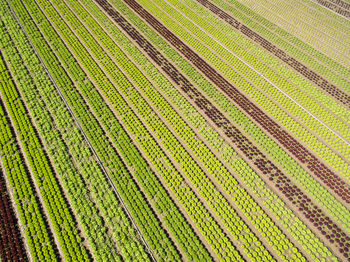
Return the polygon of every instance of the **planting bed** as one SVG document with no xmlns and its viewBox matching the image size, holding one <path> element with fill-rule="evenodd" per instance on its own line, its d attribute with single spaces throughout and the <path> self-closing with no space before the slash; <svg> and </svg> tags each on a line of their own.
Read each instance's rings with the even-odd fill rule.
<svg viewBox="0 0 350 262">
<path fill-rule="evenodd" d="M 284 16 L 285 23 L 275 23 L 279 18 L 272 17 L 281 1 L 294 8 L 291 15 L 305 7 L 303 12 L 307 17 L 303 31 L 313 39 L 319 37 L 320 29 L 308 30 L 313 23 L 312 12 L 319 12 L 319 21 L 336 32 L 338 39 L 333 49 L 348 44 L 349 36 L 342 26 L 349 27 L 347 16 L 350 6 L 347 1 L 280 0 L 260 1 L 259 5 L 271 8 L 271 12 L 256 12 L 242 0 L 0 0 L 0 226 L 0 261 L 334 261 L 350 261 L 350 68 L 344 59 L 334 59 L 334 54 L 301 38 L 285 25 L 293 22 L 293 15 Z"/>
</svg>

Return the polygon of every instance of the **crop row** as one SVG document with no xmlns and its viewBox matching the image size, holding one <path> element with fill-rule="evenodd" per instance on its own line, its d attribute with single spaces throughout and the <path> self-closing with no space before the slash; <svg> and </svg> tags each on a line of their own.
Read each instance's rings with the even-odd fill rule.
<svg viewBox="0 0 350 262">
<path fill-rule="evenodd" d="M 100 22 L 107 29 L 109 34 L 127 53 L 144 71 L 157 87 L 158 89 L 162 90 L 165 95 L 185 117 L 194 129 L 204 137 L 209 143 L 214 152 L 221 156 L 221 159 L 229 165 L 236 172 L 235 176 L 239 176 L 246 184 L 260 199 L 269 210 L 273 214 L 280 220 L 288 231 L 303 244 L 305 249 L 312 253 L 309 245 L 309 241 L 304 241 L 302 236 L 308 235 L 308 238 L 312 238 L 316 242 L 315 247 L 316 251 L 326 250 L 316 237 L 310 235 L 311 231 L 307 230 L 306 226 L 297 218 L 294 215 L 274 193 L 265 186 L 267 186 L 251 168 L 241 159 L 237 159 L 235 153 L 230 146 L 226 145 L 220 137 L 218 133 L 208 126 L 207 122 L 185 98 L 171 84 L 152 64 L 147 62 L 147 58 L 137 49 L 133 47 L 131 43 L 112 23 L 95 5 L 88 1 L 83 1 L 86 7 Z M 225 176 L 226 182 L 225 188 L 229 188 L 228 184 L 234 184 L 231 180 L 231 175 Z M 78 13 L 84 16 L 84 20 L 89 21 L 84 14 L 84 10 L 79 9 Z M 97 25 L 94 25 L 94 32 L 96 32 Z M 316 256 L 321 257 L 321 253 L 317 253 Z"/>
<path fill-rule="evenodd" d="M 199 73 L 183 58 L 161 38 L 137 16 L 121 1 L 112 1 L 114 5 L 118 7 L 118 9 L 123 11 L 123 15 L 135 24 L 139 30 L 143 32 L 156 47 L 160 50 L 176 65 L 195 83 L 218 105 L 220 106 L 221 110 L 225 112 L 231 117 L 230 120 L 234 122 L 237 126 L 241 126 L 254 140 L 262 148 L 280 165 L 286 170 L 288 170 L 288 175 L 292 177 L 302 185 L 304 190 L 316 199 L 327 212 L 333 216 L 347 228 L 349 228 L 350 215 L 348 210 L 340 203 L 323 187 L 318 183 L 304 170 L 276 143 L 271 139 L 246 116 L 236 107 L 208 81 Z M 110 23 L 104 27 L 110 29 L 114 27 Z M 87 0 L 84 4 L 91 6 Z M 93 13 L 98 12 L 95 8 Z"/>
<path fill-rule="evenodd" d="M 350 18 L 350 10 L 345 9 L 340 6 L 337 5 L 337 4 L 329 2 L 330 1 L 320 0 L 316 0 L 319 4 L 335 12 L 345 17 Z"/>
<path fill-rule="evenodd" d="M 245 94 L 250 96 L 260 106 L 269 113 L 287 129 L 317 153 L 321 157 L 347 179 L 350 179 L 349 174 L 347 170 L 349 167 L 348 163 L 315 137 L 310 131 L 304 132 L 309 129 L 333 147 L 337 151 L 342 153 L 344 158 L 350 154 L 349 147 L 347 143 L 339 138 L 328 129 L 290 100 L 274 87 L 271 88 L 268 82 L 255 72 L 243 64 L 242 67 L 237 66 L 238 70 L 242 70 L 243 76 L 232 70 L 232 67 L 225 63 L 210 50 L 189 34 L 183 28 L 176 24 L 156 6 L 148 0 L 143 0 L 141 3 L 154 13 L 174 34 L 180 35 L 182 39 L 186 39 L 186 43 L 197 51 L 201 56 L 214 65 L 216 70 L 224 76 L 238 86 Z M 298 118 L 303 124 L 298 123 L 273 101 L 278 101 L 280 105 L 283 105 L 283 109 L 287 109 L 293 116 Z M 231 65 L 235 66 L 235 61 L 238 65 L 243 63 L 233 57 L 226 56 L 225 59 L 231 59 Z M 226 50 L 218 47 L 217 51 L 224 54 Z M 172 39 L 167 40 L 174 45 Z M 175 14 L 174 9 L 170 14 Z M 210 46 L 214 49 L 214 43 Z M 186 50 L 181 52 L 185 54 Z M 179 48 L 178 44 L 175 48 Z M 248 81 L 243 77 L 247 77 Z M 296 153 L 290 150 L 295 155 Z"/>
<path fill-rule="evenodd" d="M 149 23 L 159 32 L 176 48 L 213 82 L 228 96 L 234 101 L 248 114 L 256 121 L 267 131 L 272 135 L 294 154 L 302 163 L 305 163 L 311 172 L 322 181 L 329 188 L 336 194 L 346 201 L 350 201 L 349 197 L 350 197 L 346 184 L 344 185 L 342 179 L 332 172 L 294 138 L 280 127 L 260 109 L 258 108 L 243 95 L 207 63 L 160 23 L 152 17 L 152 23 Z M 139 12 L 144 12 L 143 16 L 151 16 L 143 9 Z M 261 96 L 258 101 L 266 104 L 266 100 L 263 100 Z M 293 126 L 295 126 L 295 121 L 290 121 Z M 305 133 L 304 128 L 300 132 Z M 338 188 L 334 188 L 336 184 Z M 153 23 L 154 20 L 157 23 Z"/>
<path fill-rule="evenodd" d="M 84 260 L 88 259 L 88 254 L 80 239 L 80 237 L 76 229 L 76 223 L 73 216 L 70 211 L 68 204 L 58 182 L 45 151 L 32 123 L 22 100 L 14 85 L 11 85 L 6 88 L 1 90 L 2 96 L 17 131 L 24 151 L 33 175 L 35 179 L 35 183 L 39 189 L 46 209 L 63 253 L 65 257 L 68 261 L 73 260 Z M 23 68 L 17 65 L 13 69 L 13 74 L 20 76 Z"/>
<path fill-rule="evenodd" d="M 4 178 L 4 174 L 2 170 L 0 170 L 0 211 L 2 216 L 0 220 L 0 259 L 3 261 L 8 261 L 12 260 L 21 261 L 25 260 L 27 256 L 26 255 L 21 237 L 19 226 L 8 194 L 9 194 Z M 0 124 L 0 128 L 7 128 L 1 122 Z M 2 136 L 1 138 L 1 143 L 5 141 Z M 1 117 L 3 117 L 2 112 L 1 113 Z"/>
<path fill-rule="evenodd" d="M 176 188 L 175 195 L 185 203 L 185 208 L 194 219 L 192 220 L 196 223 L 200 230 L 204 231 L 205 236 L 211 236 L 215 242 L 211 245 L 217 254 L 221 256 L 226 252 L 239 258 L 239 255 L 230 241 L 223 233 L 223 231 L 218 227 L 217 223 L 211 216 L 198 198 L 195 198 L 192 189 L 181 181 L 185 182 L 181 175 L 177 173 L 171 175 L 178 180 L 173 182 Z M 171 162 L 167 157 L 142 123 L 123 98 L 112 86 L 108 91 L 108 96 L 109 103 L 115 105 L 115 111 L 119 114 L 124 113 L 123 122 L 130 126 L 129 130 L 138 135 L 147 138 L 148 142 L 146 146 L 148 153 L 148 158 L 155 159 L 166 159 L 170 164 Z M 136 93 L 121 71 L 113 65 L 109 63 L 108 58 L 104 56 L 102 52 L 97 52 L 101 49 L 96 43 L 90 42 L 88 46 L 91 47 L 90 52 L 94 53 L 96 58 L 104 60 L 103 66 L 108 72 L 114 82 L 123 92 L 131 102 L 132 104 L 139 103 L 136 99 Z M 82 33 L 83 28 L 78 25 L 78 20 L 74 16 L 70 16 L 67 9 L 59 11 L 64 12 L 65 17 L 69 18 L 69 23 L 76 31 L 79 35 L 84 37 L 84 41 L 92 40 L 91 35 Z M 138 112 L 143 114 L 144 120 L 153 128 L 153 132 L 160 133 L 164 125 L 159 126 L 160 122 L 150 114 L 142 111 L 141 105 Z M 174 148 L 179 146 L 177 141 L 166 139 L 165 147 L 174 155 Z M 111 84 L 106 77 L 101 70 L 100 80 L 105 79 L 105 83 Z M 89 54 L 81 49 L 80 51 L 84 56 L 84 58 L 89 57 Z M 188 177 L 193 179 L 194 174 L 193 171 L 189 171 Z M 214 243 L 221 240 L 223 244 L 220 247 Z M 243 221 L 239 220 L 237 224 L 244 225 Z M 180 151 L 177 154 L 177 162 L 179 161 Z M 221 212 L 227 207 L 219 207 Z M 109 86 L 101 89 L 105 91 Z M 58 7 L 64 8 L 64 4 Z M 202 182 L 208 182 L 207 178 Z M 194 210 L 202 210 L 197 213 Z M 188 171 L 191 166 L 187 166 Z M 187 199 L 186 195 L 190 196 Z"/>
<path fill-rule="evenodd" d="M 241 72 L 247 72 L 242 75 L 244 75 L 252 73 L 245 64 L 239 60 L 242 59 L 261 73 L 290 96 L 322 120 L 337 130 L 342 127 L 337 126 L 338 123 L 332 121 L 333 116 L 331 117 L 309 100 L 300 90 L 306 91 L 316 99 L 318 98 L 312 92 L 315 88 L 310 85 L 305 87 L 299 83 L 293 85 L 288 81 L 272 70 L 262 62 L 268 59 L 276 59 L 273 57 L 264 57 L 261 61 L 256 59 L 256 54 L 252 55 L 245 50 L 247 41 L 245 43 L 237 44 L 233 41 L 242 40 L 246 36 L 268 51 L 276 55 L 286 63 L 320 87 L 346 105 L 350 106 L 350 97 L 345 93 L 319 75 L 309 69 L 293 58 L 292 58 L 280 49 L 270 43 L 234 18 L 226 14 L 220 10 L 210 2 L 205 0 L 198 0 L 199 3 L 212 10 L 220 13 L 220 17 L 227 21 L 237 30 L 232 39 L 228 38 L 225 30 L 220 32 L 216 27 L 220 26 L 222 23 L 218 22 L 215 26 L 202 19 L 193 11 L 198 9 L 198 3 L 190 8 L 178 1 L 168 0 L 169 6 L 165 2 L 161 5 L 155 2 L 173 17 L 179 17 L 178 21 L 187 29 L 197 36 L 200 40 L 213 49 L 215 44 L 216 48 L 217 53 L 220 47 L 222 57 L 226 58 L 233 54 L 238 57 L 238 60 L 232 62 L 238 68 L 242 67 Z M 202 14 L 209 11 L 203 8 L 198 12 Z M 188 4 L 195 4 L 195 2 L 189 0 L 185 1 Z M 343 107 L 339 106 L 340 110 L 346 113 L 346 111 Z M 211 39 L 213 35 L 217 40 Z M 185 23 L 186 18 L 189 20 Z M 256 47 L 261 51 L 260 47 Z M 174 15 L 175 11 L 178 14 Z M 333 100 L 329 98 L 326 100 Z M 191 25 L 190 21 L 193 21 Z M 289 71 L 295 74 L 295 72 Z"/>
<path fill-rule="evenodd" d="M 287 197 L 291 204 L 296 206 L 308 220 L 313 222 L 316 230 L 325 235 L 330 239 L 329 242 L 334 243 L 336 240 L 335 246 L 340 250 L 344 252 L 342 248 L 350 239 L 336 224 L 327 217 L 325 213 L 321 210 L 297 187 L 274 165 L 270 161 L 266 160 L 262 154 L 245 138 L 241 134 L 238 130 L 231 126 L 221 113 L 216 110 L 211 104 L 202 97 L 198 100 L 199 95 L 197 91 L 192 88 L 192 90 L 188 90 L 191 98 L 195 97 L 205 112 L 219 127 L 223 126 L 228 136 L 231 137 L 232 141 L 239 144 L 238 147 L 250 158 L 255 158 L 254 162 L 269 178 L 275 185 L 277 189 L 281 191 L 283 195 Z M 166 34 L 167 39 L 175 40 L 179 41 L 174 35 L 165 28 L 136 2 L 129 0 L 131 1 L 126 1 L 134 10 L 137 13 L 156 29 L 161 34 Z M 113 17 L 116 22 L 119 20 L 114 17 L 118 14 L 108 3 L 104 2 L 101 6 Z M 203 60 L 196 56 L 197 61 L 193 63 L 199 62 L 204 70 L 210 70 L 211 74 L 216 76 L 214 71 L 209 69 Z M 332 228 L 342 233 L 338 235 L 336 234 L 332 234 Z M 183 50 L 190 52 L 186 46 L 182 45 Z M 247 110 L 248 105 L 246 102 L 245 106 Z M 312 217 L 316 215 L 316 219 Z"/>
<path fill-rule="evenodd" d="M 0 211 L 2 216 L 0 220 L 0 259 L 3 261 L 9 261 L 11 260 L 22 261 L 26 259 L 26 256 L 21 237 L 18 223 L 17 223 L 13 208 L 12 208 L 5 182 L 2 171 L 0 169 Z"/>
<path fill-rule="evenodd" d="M 148 81 L 136 67 L 130 63 L 127 63 L 128 59 L 124 54 L 118 51 L 118 47 L 109 41 L 109 36 L 103 32 L 95 22 L 89 18 L 82 8 L 78 8 L 75 4 L 74 8 L 76 13 L 82 16 L 90 28 L 93 28 L 94 35 L 99 38 L 103 46 L 112 53 L 115 59 L 125 64 L 125 70 L 135 82 L 139 82 L 139 87 L 147 97 L 149 102 L 152 102 L 154 106 L 158 111 L 168 122 L 187 145 L 207 169 L 209 174 L 215 177 L 224 188 L 233 196 L 236 189 L 239 196 L 235 196 L 249 199 L 251 207 L 259 210 L 255 212 L 258 220 L 260 216 L 264 216 L 264 212 L 259 211 L 260 207 L 257 207 L 256 203 L 251 198 L 239 185 L 237 188 L 231 186 L 238 184 L 236 180 L 231 178 L 232 176 L 214 156 L 202 142 L 198 140 L 194 133 L 174 111 L 159 93 L 155 91 Z M 263 222 L 267 229 L 274 226 L 268 222 Z M 136 97 L 139 105 L 143 99 L 142 97 Z M 243 212 L 249 216 L 247 211 L 243 206 Z M 220 171 L 220 175 L 215 175 L 216 170 Z M 142 108 L 148 108 L 145 104 Z M 160 85 L 164 86 L 164 82 Z M 260 229 L 264 230 L 264 226 Z"/>
<path fill-rule="evenodd" d="M 9 261 L 13 259 L 17 261 L 24 260 L 26 256 L 23 246 L 18 223 L 17 223 L 13 208 L 12 208 L 5 182 L 4 177 L 2 170 L 0 170 L 0 210 L 1 214 L 0 225 L 0 259 L 4 261 Z M 1 128 L 4 127 L 1 123 Z"/>
<path fill-rule="evenodd" d="M 337 15 L 330 19 L 330 15 L 335 15 L 329 11 L 325 12 L 321 10 L 316 12 L 314 8 L 310 8 L 310 4 L 306 1 L 301 0 L 293 4 L 284 0 L 278 0 L 276 1 L 268 1 L 262 4 L 257 1 L 255 6 L 248 2 L 244 2 L 244 4 L 256 12 L 275 23 L 279 24 L 282 28 L 295 35 L 312 46 L 346 67 L 350 66 L 345 56 L 337 57 L 337 55 L 344 54 L 349 54 L 346 49 L 346 44 L 350 44 L 346 32 L 349 28 L 346 24 L 346 20 Z M 297 21 L 297 24 L 290 22 L 292 21 Z M 306 11 L 308 14 L 304 15 Z M 312 10 L 315 12 L 310 12 Z"/>
<path fill-rule="evenodd" d="M 244 52 L 248 52 L 253 55 L 273 70 L 272 74 L 278 74 L 284 78 L 294 86 L 305 96 L 306 95 L 316 101 L 318 106 L 329 111 L 340 118 L 344 122 L 350 123 L 349 119 L 350 113 L 338 102 L 321 89 L 324 89 L 336 96 L 341 97 L 342 91 L 337 88 L 328 81 L 301 63 L 292 56 L 265 38 L 231 16 L 222 9 L 208 1 L 195 1 L 183 0 L 184 4 L 198 16 L 209 23 L 213 25 L 218 29 L 220 34 L 224 35 L 229 38 L 230 42 L 236 42 L 240 49 L 244 48 Z M 304 78 L 303 73 L 306 78 L 315 83 L 315 86 Z M 249 63 L 254 65 L 255 61 L 250 59 Z M 296 72 L 284 65 L 286 64 L 293 68 Z M 279 86 L 285 90 L 283 84 Z M 222 18 L 226 23 L 221 23 Z M 288 95 L 293 96 L 289 91 Z M 265 78 L 268 75 L 264 74 Z M 321 81 L 316 83 L 316 80 Z M 318 84 L 321 88 L 317 87 Z M 283 78 L 281 81 L 285 81 Z"/>
<path fill-rule="evenodd" d="M 90 24 L 94 21 L 89 20 L 85 14 L 83 14 L 83 10 L 81 8 L 75 11 L 78 14 L 82 14 L 84 21 L 89 21 L 91 28 L 93 28 L 94 35 L 99 35 L 99 39 L 107 49 L 113 54 L 115 59 L 121 61 L 120 63 L 124 64 L 126 72 L 129 72 L 130 77 L 137 83 L 146 95 L 149 101 L 153 101 L 153 106 L 157 108 L 158 110 L 174 129 L 196 156 L 201 160 L 203 165 L 207 168 L 209 174 L 217 179 L 222 186 L 226 186 L 224 182 L 230 176 L 228 172 L 214 156 L 205 146 L 204 144 L 199 142 L 193 132 L 183 121 L 177 114 L 173 113 L 174 110 L 170 107 L 158 93 L 153 91 L 153 87 L 151 87 L 149 82 L 143 76 L 131 63 L 127 64 L 127 59 L 122 53 L 118 52 L 118 47 L 107 41 L 108 35 L 104 34 L 98 30 L 98 25 L 94 24 Z M 135 93 L 136 98 L 135 99 L 139 106 L 150 112 L 153 110 L 145 103 L 142 97 Z M 239 198 L 240 197 L 249 199 L 254 210 L 256 207 L 256 203 L 249 197 L 243 189 L 235 197 Z M 268 226 L 269 222 L 263 222 L 266 226 L 266 228 L 263 227 L 260 229 L 265 230 L 272 227 L 273 225 Z M 256 211 L 258 217 L 264 215 L 263 212 Z M 221 175 L 215 175 L 215 169 L 220 171 Z M 232 180 L 232 185 L 236 185 L 238 181 Z M 106 65 L 107 58 L 102 58 Z M 88 46 L 93 46 L 93 43 L 87 43 Z M 247 213 L 243 206 L 243 211 L 246 215 Z M 231 194 L 235 190 L 231 187 Z M 183 152 L 182 157 L 186 156 Z M 166 134 L 166 131 L 161 132 Z"/>
<path fill-rule="evenodd" d="M 261 34 L 265 38 L 284 49 L 287 52 L 295 57 L 309 67 L 314 69 L 317 72 L 326 77 L 339 86 L 348 91 L 349 90 L 347 82 L 343 78 L 349 79 L 348 76 L 349 70 L 337 62 L 333 60 L 306 43 L 257 13 L 251 9 L 236 0 L 221 1 L 213 0 L 212 2 L 214 3 L 219 7 L 244 23 L 256 32 Z"/>
<path fill-rule="evenodd" d="M 85 95 L 85 100 L 89 102 L 99 121 L 104 126 L 107 136 L 109 136 L 120 151 L 125 161 L 130 167 L 147 196 L 155 203 L 155 207 L 159 212 L 163 221 L 168 227 L 174 237 L 179 243 L 182 249 L 186 250 L 186 255 L 195 258 L 209 260 L 209 255 L 181 214 L 155 175 L 149 168 L 132 142 L 110 110 L 106 105 L 97 91 L 90 82 L 83 81 L 86 76 L 84 72 L 82 71 L 58 36 L 52 29 L 44 16 L 35 5 L 30 4 L 29 7 L 37 19 L 41 19 L 40 27 L 55 48 L 55 53 L 59 56 L 81 91 Z M 111 147 L 106 139 L 102 135 L 104 132 L 93 117 L 84 102 L 84 98 L 71 87 L 71 82 L 67 79 L 67 75 L 62 74 L 61 78 L 66 79 L 69 85 L 62 86 L 62 91 L 70 96 L 66 97 L 83 126 L 87 134 L 94 144 L 98 145 L 97 150 L 98 154 L 105 153 L 103 149 Z M 141 228 L 145 236 L 146 240 L 150 243 L 153 250 L 155 245 L 162 243 L 162 248 L 157 246 L 156 251 L 159 251 L 159 258 L 171 257 L 178 260 L 178 254 L 171 254 L 171 244 L 164 241 L 165 239 L 152 243 L 154 241 L 150 237 L 156 240 L 152 234 L 152 223 L 146 228 Z M 93 66 L 95 63 L 89 57 L 79 52 L 81 46 L 75 46 L 79 41 L 73 41 L 68 37 L 68 44 L 75 44 L 74 49 L 80 60 L 79 62 L 86 66 L 87 71 L 91 72 L 101 72 Z M 116 160 L 117 155 L 114 150 L 108 150 L 102 158 L 108 169 L 115 169 L 112 165 Z M 94 79 L 100 89 L 105 84 L 99 76 L 95 76 Z M 124 185 L 132 189 L 132 180 L 128 181 L 123 178 Z M 166 238 L 160 234 L 159 227 L 156 231 L 159 237 Z M 161 162 L 161 159 L 155 159 L 158 166 Z M 125 111 L 120 117 L 128 117 Z M 172 172 L 169 172 L 170 178 L 174 168 L 170 167 Z M 187 192 L 178 192 L 182 195 Z M 150 222 L 142 221 L 145 224 Z M 143 141 L 147 142 L 147 137 Z M 92 133 L 88 130 L 94 130 Z M 124 177 L 118 177 L 119 180 Z"/>
<path fill-rule="evenodd" d="M 220 60 L 210 51 L 191 38 L 188 33 L 184 33 L 183 28 L 174 25 L 174 23 L 170 22 L 169 17 L 162 16 L 161 11 L 151 3 L 142 0 L 142 2 L 149 10 L 152 9 L 157 16 L 162 18 L 162 22 L 172 29 L 184 38 L 189 38 L 188 43 L 204 57 L 215 65 L 217 70 L 218 67 L 221 73 L 242 89 L 247 94 L 254 98 L 257 103 L 270 113 L 281 123 L 299 138 L 303 141 L 307 141 L 307 144 L 317 152 L 328 162 L 342 174 L 346 179 L 350 179 L 347 170 L 349 166 L 343 159 L 338 156 L 329 148 L 318 140 L 302 126 L 297 124 L 295 120 L 278 107 L 259 90 L 264 87 L 268 93 L 278 93 L 278 89 L 270 89 L 265 85 L 257 85 L 259 88 L 248 82 Z M 290 153 L 294 155 L 298 160 L 311 162 L 316 160 L 313 154 L 307 150 L 295 139 L 291 135 L 281 130 L 277 131 L 276 124 L 270 117 L 268 126 L 265 121 L 254 119 L 267 131 L 286 147 Z M 181 49 L 181 52 L 191 61 L 196 61 L 196 65 L 204 74 L 209 75 L 212 69 L 207 62 L 205 68 L 199 66 L 200 62 L 196 60 L 197 54 L 187 48 L 183 48 L 184 42 L 177 42 L 176 40 L 167 38 L 164 31 L 164 37 L 176 48 Z M 312 121 L 307 125 L 314 129 L 320 125 L 324 128 L 319 128 L 318 134 L 329 135 L 330 131 L 319 123 L 305 112 L 299 109 L 294 112 L 294 116 L 300 113 L 299 118 L 304 117 L 306 121 Z M 217 71 L 214 76 L 210 77 L 216 81 L 224 92 L 227 92 L 229 97 L 233 98 L 235 93 L 226 80 Z M 283 96 L 281 104 L 285 103 L 284 108 L 290 106 L 292 111 L 298 106 Z M 348 154 L 349 148 L 346 143 L 338 138 L 336 144 L 340 143 L 345 156 Z M 342 193 L 336 192 L 334 186 L 331 190 L 336 194 L 343 198 L 347 198 L 347 191 L 341 190 Z M 325 177 L 320 177 L 326 187 L 330 181 Z M 255 109 L 249 113 L 253 118 L 257 117 Z M 313 174 L 315 172 L 314 167 L 307 165 Z M 340 175 L 337 182 L 340 185 L 342 179 Z M 259 113 L 265 115 L 261 109 L 258 109 Z M 238 96 L 245 96 L 241 94 Z M 252 105 L 252 102 L 248 102 Z M 314 123 L 316 121 L 318 125 Z"/>
<path fill-rule="evenodd" d="M 6 165 L 5 171 L 0 165 L 0 212 L 1 216 L 0 221 L 0 260 L 5 261 L 15 260 L 18 261 L 23 261 L 27 259 L 27 254 L 26 254 L 21 236 L 18 222 L 13 209 L 9 195 L 11 189 L 6 186 L 4 170 L 5 172 L 9 171 Z M 7 157 L 9 150 L 7 150 L 6 145 L 11 139 L 11 133 L 8 133 L 9 127 L 6 116 L 1 103 L 0 106 L 0 155 L 2 159 Z M 10 85 L 11 81 L 2 59 L 1 52 L 0 54 L 0 85 Z"/>
<path fill-rule="evenodd" d="M 69 196 L 71 202 L 87 237 L 95 259 L 100 260 L 118 260 L 118 256 L 115 252 L 114 246 L 118 245 L 122 250 L 121 255 L 134 261 L 138 258 L 144 261 L 147 257 L 139 243 L 134 233 L 128 220 L 101 171 L 94 160 L 89 160 L 93 155 L 83 141 L 83 137 L 74 125 L 73 121 L 46 73 L 38 71 L 37 65 L 40 64 L 29 44 L 23 36 L 19 27 L 14 30 L 13 26 L 17 23 L 13 19 L 7 26 L 11 26 L 15 41 L 24 61 L 19 61 L 18 57 L 8 56 L 8 60 L 15 64 L 23 64 L 31 69 L 31 73 L 23 71 L 23 79 L 19 80 L 19 86 L 30 111 L 34 118 L 40 133 L 59 176 Z M 107 231 L 108 227 L 112 231 L 124 236 L 114 243 Z M 14 49 L 15 45 L 7 44 L 6 49 Z M 102 224 L 108 225 L 103 229 Z M 28 50 L 24 55 L 23 50 Z M 69 169 L 69 175 L 65 174 Z M 103 199 L 101 195 L 103 191 Z"/>
</svg>

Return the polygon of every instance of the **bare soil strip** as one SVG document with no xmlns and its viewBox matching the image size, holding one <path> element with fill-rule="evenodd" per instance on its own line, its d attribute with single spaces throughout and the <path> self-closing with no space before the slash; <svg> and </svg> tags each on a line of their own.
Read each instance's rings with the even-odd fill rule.
<svg viewBox="0 0 350 262">
<path fill-rule="evenodd" d="M 318 86 L 337 100 L 346 106 L 350 108 L 350 96 L 322 77 L 290 55 L 270 42 L 254 31 L 246 26 L 212 3 L 207 0 L 195 0 L 207 8 L 237 30 L 269 52 L 284 62 L 306 78 L 310 81 Z"/>
<path fill-rule="evenodd" d="M 138 44 L 174 81 L 183 91 L 187 93 L 190 98 L 194 100 L 197 106 L 205 112 L 218 127 L 223 129 L 225 133 L 249 159 L 254 161 L 254 165 L 271 181 L 271 184 L 287 198 L 290 206 L 294 207 L 300 211 L 298 214 L 303 216 L 313 224 L 312 229 L 323 235 L 327 238 L 329 244 L 337 249 L 347 258 L 350 254 L 350 250 L 344 251 L 343 247 L 345 243 L 350 242 L 350 237 L 334 222 L 314 203 L 284 174 L 270 161 L 236 128 L 200 93 L 196 90 L 190 82 L 171 64 L 141 35 L 105 0 L 95 0 L 123 30 L 138 43 Z M 178 39 L 147 12 L 137 3 L 132 0 L 124 0 L 128 5 L 150 24 L 161 34 L 166 37 L 169 41 Z M 255 118 L 266 122 L 274 127 L 279 127 L 265 116 L 262 115 L 262 112 L 231 86 L 233 90 L 231 93 L 236 94 L 235 98 L 248 112 L 254 110 L 259 112 Z M 206 73 L 210 72 L 214 76 L 218 74 L 212 69 L 201 59 L 197 56 L 196 64 L 202 62 L 201 69 Z M 226 80 L 217 76 L 214 80 L 222 84 L 230 85 Z M 194 55 L 192 51 L 180 41 L 182 49 L 187 49 Z M 320 163 L 320 168 L 325 166 Z"/>
</svg>

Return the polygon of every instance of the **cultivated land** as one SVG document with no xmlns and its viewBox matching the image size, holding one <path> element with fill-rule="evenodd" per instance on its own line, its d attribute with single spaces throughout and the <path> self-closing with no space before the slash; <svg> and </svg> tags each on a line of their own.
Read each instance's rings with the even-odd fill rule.
<svg viewBox="0 0 350 262">
<path fill-rule="evenodd" d="M 0 0 L 0 261 L 350 261 L 350 0 L 87 0 Z"/>
</svg>

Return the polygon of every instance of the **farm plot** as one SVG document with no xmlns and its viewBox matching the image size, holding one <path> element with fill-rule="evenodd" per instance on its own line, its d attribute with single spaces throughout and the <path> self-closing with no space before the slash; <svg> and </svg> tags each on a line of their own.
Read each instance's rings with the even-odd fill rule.
<svg viewBox="0 0 350 262">
<path fill-rule="evenodd" d="M 272 11 L 266 17 L 241 1 L 191 0 L 0 0 L 1 96 L 0 110 L 1 123 L 0 171 L 1 207 L 4 211 L 0 218 L 0 258 L 6 260 L 13 256 L 20 261 L 273 261 L 350 261 L 350 106 L 349 68 L 346 62 L 334 58 L 332 49 L 347 45 L 348 37 L 341 25 L 347 26 L 347 20 L 310 0 L 287 3 L 296 12 L 303 6 L 307 26 L 297 29 L 310 35 L 310 39 L 319 37 L 319 30 L 309 30 L 313 20 L 310 10 L 320 12 L 319 21 L 337 33 L 337 44 L 328 52 L 309 41 L 271 17 L 276 10 L 263 1 L 259 4 Z M 349 7 L 346 2 L 328 0 L 327 5 L 334 5 L 343 12 Z M 295 16 L 291 15 L 284 18 L 291 24 Z"/>
</svg>

